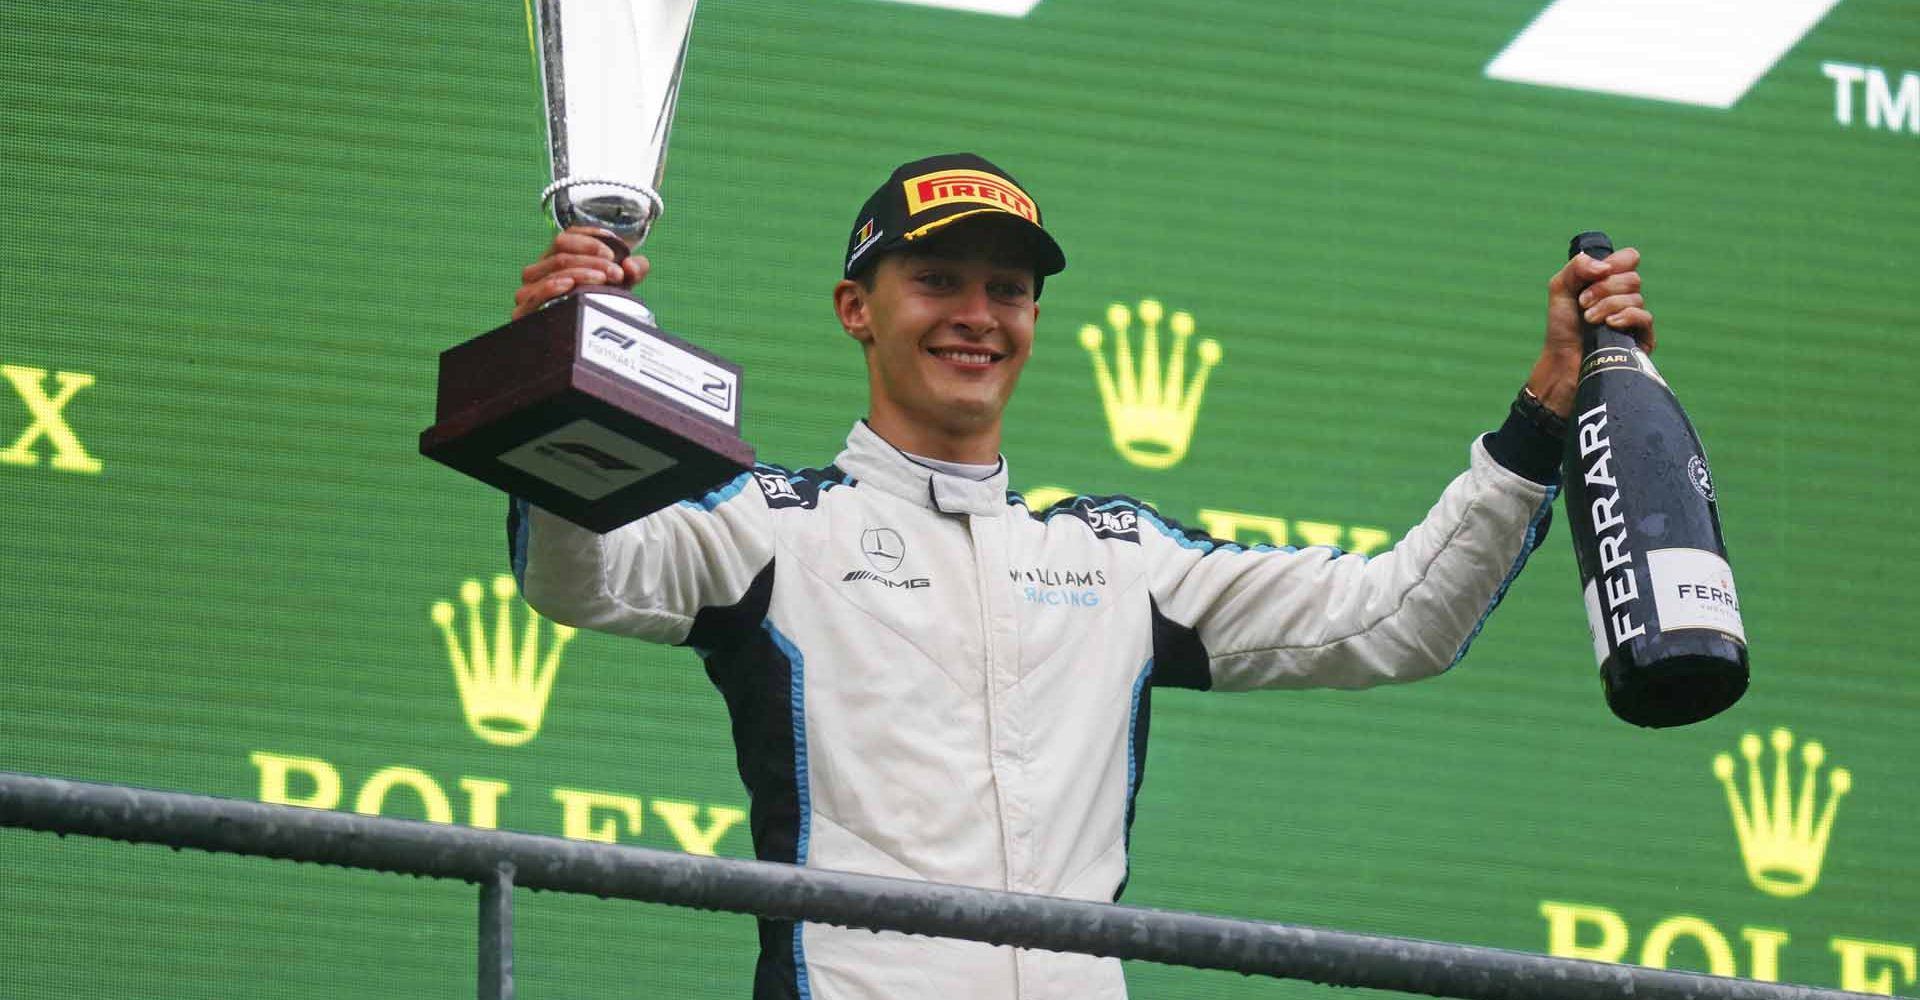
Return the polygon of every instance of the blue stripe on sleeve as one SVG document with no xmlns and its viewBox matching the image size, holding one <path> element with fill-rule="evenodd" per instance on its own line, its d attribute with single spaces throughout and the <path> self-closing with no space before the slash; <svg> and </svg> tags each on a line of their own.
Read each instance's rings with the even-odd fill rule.
<svg viewBox="0 0 1920 1000">
<path fill-rule="evenodd" d="M 679 505 L 701 510 L 711 511 L 739 494 L 752 477 L 752 472 L 743 472 L 725 484 L 699 498 L 692 498 L 680 501 Z"/>
<path fill-rule="evenodd" d="M 1510 586 L 1522 570 L 1538 541 L 1538 534 L 1541 524 L 1551 514 L 1552 505 L 1559 491 L 1558 485 L 1547 485 L 1545 498 L 1536 510 L 1527 526 L 1520 552 L 1469 635 L 1463 642 L 1447 667 L 1448 671 L 1463 658 L 1472 642 L 1477 637 L 1494 610 L 1502 601 Z"/>
</svg>

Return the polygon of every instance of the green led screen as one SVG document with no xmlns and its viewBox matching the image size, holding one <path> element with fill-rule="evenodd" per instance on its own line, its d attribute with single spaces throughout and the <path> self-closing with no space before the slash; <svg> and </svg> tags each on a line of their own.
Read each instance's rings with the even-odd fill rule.
<svg viewBox="0 0 1920 1000">
<path fill-rule="evenodd" d="M 1158 699 L 1125 902 L 1920 997 L 1920 700 L 1908 598 L 1920 579 L 1917 261 L 1920 257 L 1920 17 L 1890 0 L 1755 3 L 1722 25 L 1684 4 L 1040 0 L 1036 3 L 712 0 L 699 9 L 644 292 L 666 327 L 744 366 L 746 438 L 775 463 L 824 465 L 865 406 L 863 365 L 828 307 L 855 208 L 897 162 L 972 149 L 1009 168 L 1042 204 L 1071 265 L 1045 287 L 1035 353 L 1006 424 L 1013 485 L 1031 498 L 1125 491 L 1222 538 L 1379 552 L 1420 518 L 1527 376 L 1568 236 L 1593 227 L 1641 249 L 1662 367 L 1710 449 L 1753 658 L 1753 690 L 1725 716 L 1678 731 L 1638 731 L 1605 712 L 1564 524 L 1550 536 L 1460 665 L 1443 678 L 1391 690 L 1230 695 L 1167 690 Z M 519 273 L 549 239 L 542 107 L 519 4 L 7 4 L 0 14 L 7 100 L 0 102 L 0 552 L 0 768 L 731 856 L 752 854 L 723 706 L 693 654 L 585 632 L 566 638 L 494 589 L 505 568 L 503 497 L 417 455 L 441 350 L 504 322 Z M 473 993 L 474 892 L 471 886 L 0 831 L 0 997 L 460 997 Z M 523 996 L 747 996 L 754 943 L 751 919 L 523 892 L 516 905 L 517 978 Z M 1171 352 L 1189 322 L 1180 406 L 1107 407 L 1084 329 Z M 1321 988 L 1135 964 L 1128 982 L 1141 997 L 1301 997 Z M 501 615 L 551 689 L 462 689 L 453 664 L 491 651 Z"/>
</svg>

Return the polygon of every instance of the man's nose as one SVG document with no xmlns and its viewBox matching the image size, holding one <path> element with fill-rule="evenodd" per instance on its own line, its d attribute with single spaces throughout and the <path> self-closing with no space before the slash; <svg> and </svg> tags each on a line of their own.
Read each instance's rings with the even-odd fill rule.
<svg viewBox="0 0 1920 1000">
<path fill-rule="evenodd" d="M 995 322 L 991 306 L 991 300 L 984 283 L 970 283 L 963 288 L 953 301 L 953 308 L 948 319 L 957 327 L 977 334 L 988 332 Z"/>
</svg>

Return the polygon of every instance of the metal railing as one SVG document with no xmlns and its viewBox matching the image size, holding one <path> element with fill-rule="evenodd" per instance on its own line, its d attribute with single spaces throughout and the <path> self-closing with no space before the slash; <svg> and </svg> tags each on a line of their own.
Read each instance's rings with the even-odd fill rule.
<svg viewBox="0 0 1920 1000">
<path fill-rule="evenodd" d="M 1467 946 L 1140 908 L 489 830 L 66 780 L 0 771 L 0 826 L 465 881 L 480 885 L 478 983 L 481 1000 L 507 1000 L 513 996 L 511 889 L 519 887 L 1008 945 L 1474 1000 L 1864 1000 L 1862 994 Z"/>
</svg>

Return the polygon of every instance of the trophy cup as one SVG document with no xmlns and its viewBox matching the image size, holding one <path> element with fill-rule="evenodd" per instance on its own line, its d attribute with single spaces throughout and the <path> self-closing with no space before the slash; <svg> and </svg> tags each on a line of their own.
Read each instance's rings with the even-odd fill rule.
<svg viewBox="0 0 1920 1000">
<path fill-rule="evenodd" d="M 587 286 L 555 300 L 539 311 L 443 352 L 440 361 L 435 424 L 420 435 L 421 453 L 593 531 L 605 532 L 733 478 L 753 464 L 754 450 L 739 437 L 741 384 L 738 366 L 660 330 L 650 309 L 618 287 Z M 561 227 L 593 226 L 617 236 L 603 239 L 620 260 L 641 243 L 663 207 L 658 194 L 696 0 L 535 0 L 533 29 L 545 92 L 553 181 L 543 193 Z"/>
</svg>

